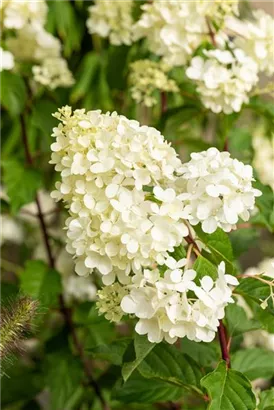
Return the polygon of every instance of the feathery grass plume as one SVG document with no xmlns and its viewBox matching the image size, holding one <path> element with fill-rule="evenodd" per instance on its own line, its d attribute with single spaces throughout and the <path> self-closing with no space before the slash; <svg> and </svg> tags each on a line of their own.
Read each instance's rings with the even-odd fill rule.
<svg viewBox="0 0 274 410">
<path fill-rule="evenodd" d="M 38 305 L 38 301 L 32 299 L 27 296 L 20 295 L 14 300 L 10 300 L 5 306 L 1 306 L 0 331 L 0 358 L 3 364 L 10 359 L 11 355 L 21 350 L 21 342 L 24 337 L 31 329 L 33 320 L 37 312 Z"/>
</svg>

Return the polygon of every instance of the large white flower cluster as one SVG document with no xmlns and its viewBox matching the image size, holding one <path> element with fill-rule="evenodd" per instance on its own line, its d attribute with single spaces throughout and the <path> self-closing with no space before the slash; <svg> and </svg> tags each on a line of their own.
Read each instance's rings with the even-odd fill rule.
<svg viewBox="0 0 274 410">
<path fill-rule="evenodd" d="M 35 81 L 51 89 L 54 89 L 58 87 L 69 87 L 74 84 L 74 79 L 69 69 L 66 61 L 62 58 L 47 58 L 43 60 L 41 65 L 33 66 L 32 69 Z"/>
<path fill-rule="evenodd" d="M 253 87 L 258 81 L 258 67 L 255 61 L 246 55 L 242 49 L 235 49 L 232 51 L 215 49 L 217 50 L 204 51 L 205 57 L 197 56 L 192 59 L 190 65 L 186 71 L 186 75 L 191 79 L 195 81 L 197 85 L 197 91 L 200 93 L 203 104 L 214 112 L 217 113 L 223 112 L 227 114 L 240 111 L 243 104 L 249 102 L 249 94 Z"/>
<path fill-rule="evenodd" d="M 12 36 L 7 35 L 5 41 L 5 45 L 15 58 L 15 62 L 19 63 L 23 61 L 37 63 L 33 69 L 34 79 L 36 82 L 53 89 L 57 87 L 68 87 L 72 85 L 74 81 L 71 73 L 68 68 L 67 63 L 62 57 L 60 40 L 45 30 L 44 25 L 46 21 L 47 13 L 47 6 L 45 0 L 36 0 L 32 1 L 24 0 L 8 0 L 2 7 L 4 29 L 13 29 L 15 30 Z"/>
<path fill-rule="evenodd" d="M 274 133 L 270 138 L 264 137 L 260 131 L 254 137 L 252 143 L 254 148 L 254 152 L 253 165 L 257 172 L 260 180 L 264 184 L 270 185 L 274 192 Z"/>
<path fill-rule="evenodd" d="M 207 26 L 206 21 L 202 15 L 190 12 L 195 6 L 195 2 L 176 2 L 170 0 L 166 1 L 157 1 L 141 6 L 143 13 L 140 19 L 134 26 L 133 32 L 135 40 L 146 37 L 149 50 L 162 57 L 169 65 L 177 66 L 185 64 L 193 52 L 201 43 L 206 38 Z"/>
<path fill-rule="evenodd" d="M 21 29 L 29 23 L 33 24 L 37 24 L 43 26 L 45 23 L 48 9 L 45 0 L 5 0 L 1 3 L 3 23 L 4 28 L 9 29 Z"/>
<path fill-rule="evenodd" d="M 133 276 L 131 284 L 122 288 L 118 285 L 118 293 L 122 293 L 122 297 L 115 297 L 116 308 L 112 307 L 112 311 L 119 311 L 120 315 L 116 316 L 117 321 L 121 319 L 122 313 L 134 315 L 138 320 L 135 329 L 138 334 L 147 336 L 150 342 L 158 343 L 165 339 L 168 343 L 173 343 L 179 338 L 186 337 L 191 340 L 209 342 L 213 340 L 220 320 L 224 317 L 224 308 L 229 303 L 233 303 L 231 285 L 237 285 L 238 281 L 235 277 L 225 274 L 225 265 L 223 261 L 219 266 L 215 281 L 208 275 L 199 280 L 196 271 L 185 267 L 188 260 L 184 259 L 177 261 L 169 256 L 165 263 L 170 267 L 165 270 L 164 275 L 161 275 L 158 269 L 146 270 L 141 274 Z M 101 297 L 109 294 L 111 286 L 104 287 L 101 293 Z"/>
<path fill-rule="evenodd" d="M 102 114 L 98 111 L 75 110 L 73 114 L 70 107 L 64 107 L 55 115 L 61 122 L 52 135 L 57 139 L 52 145 L 53 152 L 51 161 L 57 171 L 61 173 L 62 181 L 56 184 L 57 190 L 53 194 L 55 198 L 64 200 L 69 208 L 70 217 L 67 221 L 68 251 L 77 257 L 76 272 L 82 275 L 86 275 L 96 268 L 100 271 L 106 284 L 112 283 L 116 275 L 121 276 L 129 275 L 130 271 L 139 272 L 142 267 L 150 265 L 164 257 L 182 242 L 183 237 L 189 233 L 183 219 L 189 217 L 187 209 L 179 198 L 174 187 L 175 173 L 179 171 L 181 163 L 175 151 L 164 139 L 160 132 L 151 127 L 142 126 L 137 122 L 113 113 Z"/>
<path fill-rule="evenodd" d="M 191 216 L 190 223 L 195 225 L 201 222 L 204 232 L 211 233 L 219 227 L 228 232 L 233 229 L 240 218 L 247 222 L 251 214 L 248 212 L 254 209 L 255 201 L 255 197 L 261 195 L 260 191 L 252 187 L 253 175 L 253 171 L 251 165 L 245 165 L 236 159 L 231 159 L 229 152 L 220 152 L 215 148 L 211 147 L 206 151 L 191 154 L 191 160 L 183 165 L 182 170 L 182 190 L 186 192 L 180 196 L 191 208 L 189 211 Z"/>
<path fill-rule="evenodd" d="M 130 45 L 132 41 L 132 29 L 133 21 L 132 16 L 133 0 L 117 0 L 113 1 L 105 0 L 95 0 L 95 4 L 89 7 L 89 11 L 90 15 L 87 21 L 87 26 L 90 34 L 97 34 L 104 38 L 108 37 L 111 44 L 115 45 L 119 45 L 123 44 Z"/>
<path fill-rule="evenodd" d="M 130 89 L 132 97 L 138 103 L 142 102 L 146 106 L 151 107 L 157 103 L 157 99 L 155 95 L 156 91 L 171 92 L 176 92 L 180 90 L 173 79 L 168 78 L 168 72 L 170 71 L 170 67 L 166 64 L 162 62 L 157 62 L 146 59 L 147 60 L 138 60 L 134 62 L 130 65 L 130 73 L 129 80 L 131 87 Z"/>
<path fill-rule="evenodd" d="M 240 36 L 236 36 L 235 43 L 241 48 L 258 64 L 259 70 L 270 76 L 274 73 L 274 18 L 261 9 L 253 11 L 253 19 L 250 21 L 244 21 L 240 22 L 239 20 L 235 21 L 234 19 L 228 19 L 226 23 L 227 28 L 235 29 L 239 28 L 240 32 Z"/>
</svg>

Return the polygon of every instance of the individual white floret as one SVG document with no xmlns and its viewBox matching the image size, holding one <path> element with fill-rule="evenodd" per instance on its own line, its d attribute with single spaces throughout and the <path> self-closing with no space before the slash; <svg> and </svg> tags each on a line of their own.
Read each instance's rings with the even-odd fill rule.
<svg viewBox="0 0 274 410">
<path fill-rule="evenodd" d="M 191 154 L 191 160 L 182 166 L 182 185 L 181 189 L 185 192 L 179 197 L 190 206 L 189 212 L 192 217 L 190 224 L 195 225 L 201 222 L 203 231 L 208 233 L 212 233 L 219 227 L 228 232 L 235 227 L 240 217 L 245 221 L 249 219 L 250 213 L 254 208 L 256 197 L 261 195 L 260 191 L 251 187 L 254 180 L 252 167 L 244 164 L 236 159 L 231 159 L 229 152 L 220 152 L 215 148 L 210 148 L 206 151 Z"/>
</svg>

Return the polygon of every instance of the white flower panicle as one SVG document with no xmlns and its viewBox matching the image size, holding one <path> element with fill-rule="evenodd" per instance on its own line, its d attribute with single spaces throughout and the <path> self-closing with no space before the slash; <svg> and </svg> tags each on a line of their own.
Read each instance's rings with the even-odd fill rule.
<svg viewBox="0 0 274 410">
<path fill-rule="evenodd" d="M 215 148 L 211 147 L 206 151 L 191 154 L 191 160 L 182 166 L 182 178 L 181 182 L 184 193 L 179 196 L 182 200 L 190 206 L 189 212 L 192 217 L 190 224 L 195 225 L 201 222 L 203 231 L 208 233 L 212 233 L 219 227 L 228 232 L 235 227 L 240 217 L 245 221 L 249 220 L 250 215 L 249 211 L 254 209 L 255 201 L 255 197 L 260 196 L 262 192 L 252 187 L 252 181 L 254 181 L 252 167 L 244 164 L 236 159 L 231 159 L 229 152 L 220 152 Z"/>
<path fill-rule="evenodd" d="M 154 93 L 158 91 L 169 92 L 175 92 L 180 91 L 174 80 L 168 78 L 168 72 L 170 71 L 170 67 L 166 64 L 162 62 L 157 62 L 145 59 L 147 60 L 140 60 L 133 62 L 130 66 L 130 72 L 129 81 L 131 85 L 130 89 L 132 98 L 138 103 L 142 103 L 146 106 L 150 107 L 157 104 L 157 99 Z"/>
<path fill-rule="evenodd" d="M 76 301 L 82 302 L 87 301 L 95 301 L 96 299 L 97 289 L 95 285 L 91 280 L 91 277 L 81 277 L 77 275 L 73 274 L 71 275 L 65 276 L 62 278 L 63 290 L 65 299 L 67 302 Z"/>
<path fill-rule="evenodd" d="M 150 51 L 162 57 L 169 64 L 173 66 L 177 66 L 185 64 L 193 52 L 201 43 L 204 39 L 207 28 L 206 22 L 203 16 L 191 13 L 191 9 L 196 6 L 191 2 L 176 2 L 169 0 L 167 1 L 153 1 L 152 3 L 141 6 L 143 13 L 140 19 L 134 26 L 133 32 L 135 40 L 142 38 L 146 38 L 148 47 Z"/>
<path fill-rule="evenodd" d="M 69 87 L 74 83 L 74 79 L 68 67 L 66 60 L 56 57 L 58 58 L 47 58 L 43 60 L 41 65 L 36 65 L 32 67 L 32 71 L 36 82 L 48 87 L 51 89 L 54 89 L 58 87 Z"/>
<path fill-rule="evenodd" d="M 71 86 L 74 82 L 73 77 L 67 66 L 67 62 L 61 56 L 61 45 L 60 41 L 44 29 L 47 13 L 47 6 L 45 1 L 41 0 L 35 0 L 31 1 L 25 0 L 9 0 L 2 6 L 4 29 L 14 29 L 15 31 L 12 36 L 7 35 L 5 41 L 5 45 L 12 54 L 17 62 L 27 62 L 39 64 L 33 67 L 34 81 L 52 89 L 60 86 L 65 87 Z M 8 61 L 8 66 L 12 68 L 14 64 L 12 56 L 4 52 Z"/>
<path fill-rule="evenodd" d="M 77 110 L 72 113 L 71 107 L 64 107 L 55 115 L 60 121 L 59 127 L 54 129 L 53 135 L 56 139 L 51 148 L 53 152 L 51 162 L 61 174 L 62 181 L 56 184 L 57 191 L 52 194 L 58 200 L 63 199 L 68 205 L 70 216 L 67 221 L 68 251 L 77 257 L 76 272 L 81 275 L 87 275 L 96 267 L 103 276 L 104 283 L 111 284 L 118 277 L 129 275 L 130 271 L 139 272 L 143 266 L 150 266 L 174 250 L 182 241 L 183 237 L 189 233 L 183 219 L 189 217 L 187 209 L 179 198 L 174 187 L 175 175 L 182 165 L 175 151 L 164 139 L 160 132 L 151 127 L 142 126 L 137 122 L 113 113 L 102 114 L 98 111 Z"/>
<path fill-rule="evenodd" d="M 46 1 L 42 0 L 4 0 L 2 5 L 3 13 L 3 24 L 4 28 L 9 29 L 22 29 L 26 25 L 30 23 L 33 24 L 37 24 L 43 26 L 45 23 L 48 9 L 46 3 Z"/>
<path fill-rule="evenodd" d="M 105 0 L 95 0 L 95 4 L 89 7 L 90 16 L 87 21 L 87 25 L 90 35 L 95 33 L 104 38 L 108 37 L 111 44 L 116 45 L 124 44 L 129 45 L 132 43 L 132 27 L 133 21 L 132 16 L 133 0 L 117 0 L 113 1 Z"/>
<path fill-rule="evenodd" d="M 179 338 L 186 337 L 191 340 L 209 342 L 214 339 L 220 319 L 224 318 L 224 309 L 228 303 L 233 303 L 231 285 L 237 285 L 238 281 L 235 277 L 225 274 L 225 265 L 223 261 L 219 266 L 215 281 L 209 276 L 205 276 L 199 280 L 196 271 L 192 269 L 183 268 L 186 264 L 186 259 L 177 262 L 170 257 L 167 262 L 170 266 L 162 277 L 157 269 L 144 271 L 143 275 L 137 275 L 132 278 L 132 284 L 126 287 L 130 293 L 124 296 L 121 302 L 121 308 L 124 313 L 135 315 L 138 320 L 135 329 L 138 334 L 147 335 L 149 342 L 158 343 L 165 339 L 168 343 L 174 343 Z"/>
<path fill-rule="evenodd" d="M 267 136 L 263 136 L 261 132 L 258 132 L 254 137 L 252 142 L 254 150 L 253 166 L 256 170 L 258 174 L 259 178 L 263 184 L 269 185 L 274 192 L 274 133 L 269 139 Z"/>
<path fill-rule="evenodd" d="M 253 13 L 254 20 L 241 22 L 243 29 L 241 35 L 236 37 L 235 43 L 241 48 L 258 64 L 259 70 L 270 76 L 274 75 L 274 20 L 272 16 L 268 14 L 263 10 L 255 10 Z M 228 28 L 231 26 L 227 23 Z"/>
<path fill-rule="evenodd" d="M 268 258 L 264 259 L 259 263 L 257 267 L 251 267 L 247 269 L 244 273 L 246 275 L 250 276 L 261 275 L 265 275 L 269 277 L 274 279 L 274 258 Z"/>
<path fill-rule="evenodd" d="M 56 38 L 49 32 L 45 31 L 43 27 L 36 25 L 28 25 L 23 28 L 17 31 L 15 36 L 7 39 L 6 44 L 8 48 L 15 56 L 17 61 L 25 61 L 38 62 L 42 61 L 47 58 L 59 57 L 61 54 L 61 44 L 58 38 Z"/>
<path fill-rule="evenodd" d="M 120 322 L 124 314 L 120 306 L 122 300 L 124 296 L 128 294 L 128 289 L 117 282 L 111 285 L 103 287 L 103 289 L 97 292 L 98 298 L 99 299 L 96 304 L 97 308 L 98 308 L 99 314 L 104 314 L 107 319 L 112 322 Z"/>
<path fill-rule="evenodd" d="M 203 104 L 215 113 L 223 112 L 227 114 L 240 111 L 243 104 L 249 102 L 249 93 L 258 81 L 258 67 L 255 61 L 244 53 L 242 49 L 234 49 L 233 51 L 214 49 L 216 50 L 204 51 L 205 58 L 196 55 L 191 61 L 191 65 L 186 69 L 186 75 L 191 79 L 195 81 L 197 85 L 197 90 L 200 94 Z"/>
<path fill-rule="evenodd" d="M 6 50 L 3 50 L 1 46 L 0 48 L 0 71 L 7 70 L 12 70 L 14 67 L 14 57 L 12 53 Z"/>
</svg>

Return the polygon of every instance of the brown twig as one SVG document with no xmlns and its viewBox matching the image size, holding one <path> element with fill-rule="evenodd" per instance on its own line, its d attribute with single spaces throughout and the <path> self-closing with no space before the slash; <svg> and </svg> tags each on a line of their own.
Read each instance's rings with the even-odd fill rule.
<svg viewBox="0 0 274 410">
<path fill-rule="evenodd" d="M 164 92 L 161 92 L 161 115 L 163 115 L 167 110 L 167 96 L 166 92 L 162 91 Z"/>
<path fill-rule="evenodd" d="M 103 396 L 100 388 L 96 381 L 93 377 L 89 362 L 85 355 L 83 347 L 77 335 L 76 330 L 73 323 L 72 317 L 72 313 L 70 309 L 66 307 L 64 299 L 62 293 L 59 297 L 60 309 L 65 321 L 66 326 L 70 333 L 72 337 L 75 348 L 82 362 L 85 373 L 90 385 L 94 390 L 101 404 L 103 410 L 108 410 L 110 409 L 105 400 Z M 42 211 L 41 204 L 37 193 L 35 200 L 37 207 L 37 216 L 39 220 L 44 242 L 45 248 L 46 248 L 49 265 L 53 270 L 55 267 L 55 262 L 53 254 L 51 247 L 46 225 Z M 25 121 L 24 114 L 21 114 L 20 119 L 22 136 L 22 140 L 25 152 L 26 162 L 28 166 L 33 166 L 33 159 L 29 147 L 27 134 L 27 130 Z"/>
<path fill-rule="evenodd" d="M 208 17 L 206 19 L 208 28 L 209 30 L 209 35 L 211 39 L 212 44 L 216 47 L 217 46 L 215 38 L 215 35 L 212 29 L 210 21 Z"/>
</svg>

